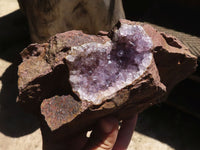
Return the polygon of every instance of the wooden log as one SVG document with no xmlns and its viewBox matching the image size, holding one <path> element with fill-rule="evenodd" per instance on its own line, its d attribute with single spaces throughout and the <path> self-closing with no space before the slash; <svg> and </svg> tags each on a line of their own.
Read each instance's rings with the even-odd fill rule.
<svg viewBox="0 0 200 150">
<path fill-rule="evenodd" d="M 122 0 L 96 0 L 98 1 L 90 0 L 78 0 L 74 1 L 70 0 L 36 0 L 32 1 L 24 0 L 18 0 L 21 8 L 26 16 L 28 20 L 31 37 L 33 42 L 40 42 L 38 43 L 46 42 L 49 38 L 57 33 L 63 32 L 76 29 L 77 30 L 82 30 L 87 33 L 93 34 L 97 34 L 101 30 L 105 30 L 109 31 L 117 22 L 121 18 L 125 18 L 125 16 L 122 4 Z"/>
</svg>

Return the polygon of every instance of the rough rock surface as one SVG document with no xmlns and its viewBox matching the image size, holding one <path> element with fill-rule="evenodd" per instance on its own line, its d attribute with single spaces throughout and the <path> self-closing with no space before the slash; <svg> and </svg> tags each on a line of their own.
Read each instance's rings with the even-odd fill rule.
<svg viewBox="0 0 200 150">
<path fill-rule="evenodd" d="M 141 111 L 155 103 L 160 102 L 167 90 L 171 90 L 175 84 L 184 79 L 195 70 L 196 64 L 196 58 L 188 50 L 188 49 L 175 38 L 157 31 L 149 25 L 125 20 L 121 20 L 110 33 L 101 33 L 101 36 L 87 35 L 79 31 L 71 31 L 53 36 L 48 43 L 40 44 L 33 44 L 29 46 L 21 53 L 23 60 L 19 67 L 18 73 L 19 77 L 18 83 L 19 93 L 18 101 L 28 109 L 40 115 L 40 113 L 44 116 L 45 122 L 42 118 L 42 124 L 46 129 L 45 134 L 61 138 L 66 135 L 61 134 L 64 132 L 69 135 L 80 130 L 89 128 L 97 119 L 106 115 L 112 114 L 121 119 L 130 117 L 133 113 Z"/>
</svg>

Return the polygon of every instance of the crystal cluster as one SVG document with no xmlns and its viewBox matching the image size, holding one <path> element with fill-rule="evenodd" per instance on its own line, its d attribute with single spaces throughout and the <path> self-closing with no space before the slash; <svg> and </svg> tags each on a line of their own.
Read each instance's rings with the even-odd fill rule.
<svg viewBox="0 0 200 150">
<path fill-rule="evenodd" d="M 66 55 L 66 59 L 69 65 L 70 75 L 69 79 L 72 86 L 73 91 L 77 93 L 81 99 L 91 102 L 96 105 L 101 104 L 105 97 L 109 98 L 119 90 L 131 84 L 145 72 L 147 68 L 151 63 L 153 57 L 151 51 L 153 44 L 151 39 L 145 32 L 141 25 L 133 25 L 123 24 L 119 29 L 114 32 L 114 36 L 113 41 L 110 41 L 103 44 L 92 42 L 94 43 L 87 43 L 80 46 L 72 47 L 67 56 Z"/>
</svg>

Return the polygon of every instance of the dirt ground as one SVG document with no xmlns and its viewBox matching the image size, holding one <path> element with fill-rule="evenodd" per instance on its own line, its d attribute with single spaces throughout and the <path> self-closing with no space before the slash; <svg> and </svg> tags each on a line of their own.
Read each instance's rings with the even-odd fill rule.
<svg viewBox="0 0 200 150">
<path fill-rule="evenodd" d="M 42 140 L 38 122 L 35 117 L 25 112 L 15 103 L 17 95 L 17 58 L 19 58 L 19 52 L 30 43 L 27 24 L 18 7 L 17 0 L 0 0 L 0 72 L 0 150 L 42 150 Z M 128 150 L 200 150 L 199 140 L 200 128 L 199 130 L 200 120 L 194 117 L 179 111 L 165 104 L 159 104 L 145 111 L 139 115 L 138 123 L 130 144 Z"/>
</svg>

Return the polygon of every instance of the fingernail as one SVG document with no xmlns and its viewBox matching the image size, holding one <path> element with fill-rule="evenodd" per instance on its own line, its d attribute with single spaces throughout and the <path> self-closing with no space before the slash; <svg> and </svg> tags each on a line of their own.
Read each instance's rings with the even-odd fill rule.
<svg viewBox="0 0 200 150">
<path fill-rule="evenodd" d="M 118 125 L 118 123 L 117 119 L 116 119 L 112 117 L 106 117 L 108 118 L 103 118 L 101 121 L 101 127 L 103 131 L 103 132 L 108 133 L 112 132 L 113 128 L 117 125 Z"/>
</svg>

